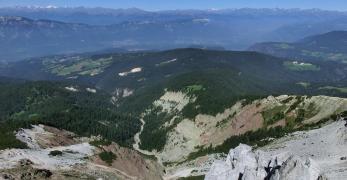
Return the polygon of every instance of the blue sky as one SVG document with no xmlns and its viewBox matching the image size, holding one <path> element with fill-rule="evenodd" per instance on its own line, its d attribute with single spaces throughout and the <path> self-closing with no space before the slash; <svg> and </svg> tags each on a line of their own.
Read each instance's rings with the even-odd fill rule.
<svg viewBox="0 0 347 180">
<path fill-rule="evenodd" d="M 123 8 L 128 8 L 135 7 L 147 10 L 156 10 L 179 9 L 206 9 L 215 8 L 219 9 L 230 8 L 242 8 L 246 7 L 253 8 L 300 8 L 305 9 L 316 8 L 332 10 L 338 10 L 347 11 L 347 0 L 0 0 L 0 7 L 15 6 L 26 6 L 30 5 L 43 6 L 51 5 L 65 7 L 65 6 L 72 7 L 78 6 L 95 7 Z"/>
</svg>

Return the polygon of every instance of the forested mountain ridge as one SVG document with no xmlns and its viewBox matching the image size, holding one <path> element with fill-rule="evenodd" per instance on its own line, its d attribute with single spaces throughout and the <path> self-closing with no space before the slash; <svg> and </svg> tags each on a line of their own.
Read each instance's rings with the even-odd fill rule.
<svg viewBox="0 0 347 180">
<path fill-rule="evenodd" d="M 333 31 L 328 33 L 307 37 L 294 43 L 280 42 L 268 42 L 256 44 L 248 49 L 250 50 L 265 53 L 280 57 L 290 58 L 303 61 L 317 60 L 330 61 L 335 61 L 345 63 L 347 62 L 347 53 L 346 55 L 347 47 L 347 31 Z"/>
<path fill-rule="evenodd" d="M 275 78 L 285 78 L 293 80 L 298 77 L 320 81 L 319 74 L 325 73 L 329 70 L 333 72 L 332 76 L 327 74 L 323 75 L 336 80 L 344 78 L 345 76 L 336 72 L 340 67 L 335 63 L 314 62 L 311 67 L 320 67 L 319 73 L 313 69 L 300 72 L 299 67 L 296 71 L 287 67 L 283 62 L 292 62 L 295 60 L 278 58 L 260 53 L 244 51 L 224 51 L 187 48 L 188 49 L 178 49 L 166 51 L 152 52 L 141 52 L 127 53 L 85 54 L 48 56 L 40 58 L 33 58 L 28 60 L 11 63 L 2 63 L 0 67 L 0 73 L 4 76 L 36 80 L 44 80 L 48 77 L 58 79 L 103 79 L 110 71 L 115 76 L 117 81 L 123 78 L 130 79 L 134 76 L 148 71 L 152 74 L 144 74 L 150 77 L 155 75 L 153 73 L 158 74 L 157 78 L 163 78 L 163 76 L 175 75 L 183 72 L 187 72 L 217 68 L 229 67 L 234 70 L 238 70 L 243 73 L 256 74 L 261 78 L 268 79 L 271 74 L 276 73 L 280 76 Z M 122 75 L 122 73 L 128 72 L 137 67 L 143 67 L 140 71 Z M 312 73 L 316 73 L 319 77 L 308 77 Z M 256 71 L 251 73 L 252 69 Z"/>
<path fill-rule="evenodd" d="M 150 103 L 164 92 L 164 89 L 171 89 L 177 91 L 196 84 L 203 86 L 206 90 L 201 92 L 201 100 L 209 101 L 219 96 L 212 97 L 208 94 L 218 94 L 235 99 L 240 99 L 239 97 L 253 95 L 260 96 L 273 94 L 294 93 L 302 94 L 306 93 L 313 94 L 323 93 L 329 95 L 344 95 L 337 89 L 319 89 L 326 86 L 341 87 L 346 80 L 346 67 L 334 62 L 297 63 L 293 60 L 278 58 L 254 52 L 223 51 L 194 49 L 177 49 L 168 51 L 157 52 L 113 53 L 94 55 L 51 56 L 1 65 L 0 75 L 5 76 L 33 80 L 62 80 L 74 83 L 83 83 L 97 89 L 105 90 L 113 96 L 113 101 L 123 105 L 118 108 L 130 109 L 135 110 L 137 106 L 143 110 L 146 106 L 142 106 L 144 102 Z M 222 96 L 217 104 L 225 104 Z"/>
<path fill-rule="evenodd" d="M 140 122 L 136 118 L 115 111 L 109 95 L 100 91 L 96 92 L 89 88 L 84 86 L 72 85 L 68 83 L 52 82 L 18 82 L 12 83 L 8 81 L 4 83 L 0 83 L 0 107 L 1 111 L 0 115 L 1 133 L 1 148 L 11 147 L 12 145 L 14 136 L 13 131 L 18 130 L 18 128 L 27 127 L 31 124 L 44 124 L 71 131 L 82 136 L 100 135 L 107 139 L 115 141 L 125 146 L 130 144 L 135 133 L 139 130 Z"/>
</svg>

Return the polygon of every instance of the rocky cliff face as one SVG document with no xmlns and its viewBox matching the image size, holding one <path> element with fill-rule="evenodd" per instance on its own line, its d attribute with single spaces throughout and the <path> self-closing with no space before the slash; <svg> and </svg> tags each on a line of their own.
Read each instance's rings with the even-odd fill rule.
<svg viewBox="0 0 347 180">
<path fill-rule="evenodd" d="M 257 151 L 253 152 L 251 147 L 247 145 L 241 144 L 236 148 L 231 150 L 228 155 L 226 161 L 215 162 L 208 174 L 206 176 L 206 180 L 228 180 L 232 179 L 253 180 L 261 180 L 265 179 L 272 180 L 296 180 L 300 179 L 305 180 L 315 180 L 322 176 L 320 172 L 316 162 L 309 158 L 303 159 L 298 156 L 292 155 L 287 158 L 284 162 L 281 162 L 275 157 L 268 156 L 267 154 L 262 151 Z"/>
<path fill-rule="evenodd" d="M 267 174 L 264 167 L 266 167 L 266 162 L 259 158 L 265 158 L 257 152 L 256 153 L 252 152 L 252 147 L 247 145 L 241 144 L 236 148 L 231 150 L 230 151 L 225 162 L 221 161 L 215 162 L 210 171 L 207 175 L 205 179 L 218 179 L 222 180 L 233 179 L 260 179 L 264 178 Z"/>
<path fill-rule="evenodd" d="M 265 179 L 270 180 L 306 180 L 329 179 L 344 179 L 347 175 L 347 165 L 345 157 L 347 153 L 347 129 L 344 125 L 344 121 L 338 121 L 321 128 L 305 132 L 297 132 L 277 140 L 273 143 L 260 149 L 254 150 L 248 145 L 241 144 L 234 149 L 231 149 L 227 157 L 224 161 L 215 161 L 206 176 L 206 180 L 222 180 L 226 179 L 231 180 L 237 179 L 248 180 L 261 180 Z"/>
</svg>

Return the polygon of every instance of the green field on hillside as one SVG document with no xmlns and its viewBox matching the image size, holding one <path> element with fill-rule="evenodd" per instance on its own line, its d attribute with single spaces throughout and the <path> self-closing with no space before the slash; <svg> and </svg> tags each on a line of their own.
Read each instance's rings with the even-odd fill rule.
<svg viewBox="0 0 347 180">
<path fill-rule="evenodd" d="M 319 67 L 313 64 L 309 63 L 299 63 L 295 61 L 293 62 L 286 61 L 288 62 L 284 62 L 284 65 L 287 69 L 295 71 L 319 71 L 320 69 Z"/>
</svg>

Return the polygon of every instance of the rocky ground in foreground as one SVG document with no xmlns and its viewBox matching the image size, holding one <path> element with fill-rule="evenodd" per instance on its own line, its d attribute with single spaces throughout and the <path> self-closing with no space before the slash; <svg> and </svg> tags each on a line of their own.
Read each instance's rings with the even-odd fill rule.
<svg viewBox="0 0 347 180">
<path fill-rule="evenodd" d="M 333 179 L 340 180 L 347 178 L 347 129 L 344 121 L 338 121 L 321 128 L 305 132 L 300 131 L 279 139 L 267 146 L 254 150 L 250 146 L 241 144 L 236 148 L 231 150 L 225 160 L 215 161 L 206 176 L 206 180 L 242 179 L 247 180 L 267 179 L 274 180 L 291 180 L 304 179 L 302 180 Z"/>
<path fill-rule="evenodd" d="M 78 137 L 72 133 L 46 126 L 35 126 L 31 129 L 22 129 L 18 131 L 16 135 L 19 140 L 26 143 L 29 149 L 9 149 L 0 151 L 0 179 L 161 179 L 162 170 L 158 164 L 153 160 L 144 157 L 135 151 L 121 147 L 114 143 L 101 141 L 99 137 L 88 138 Z"/>
</svg>

